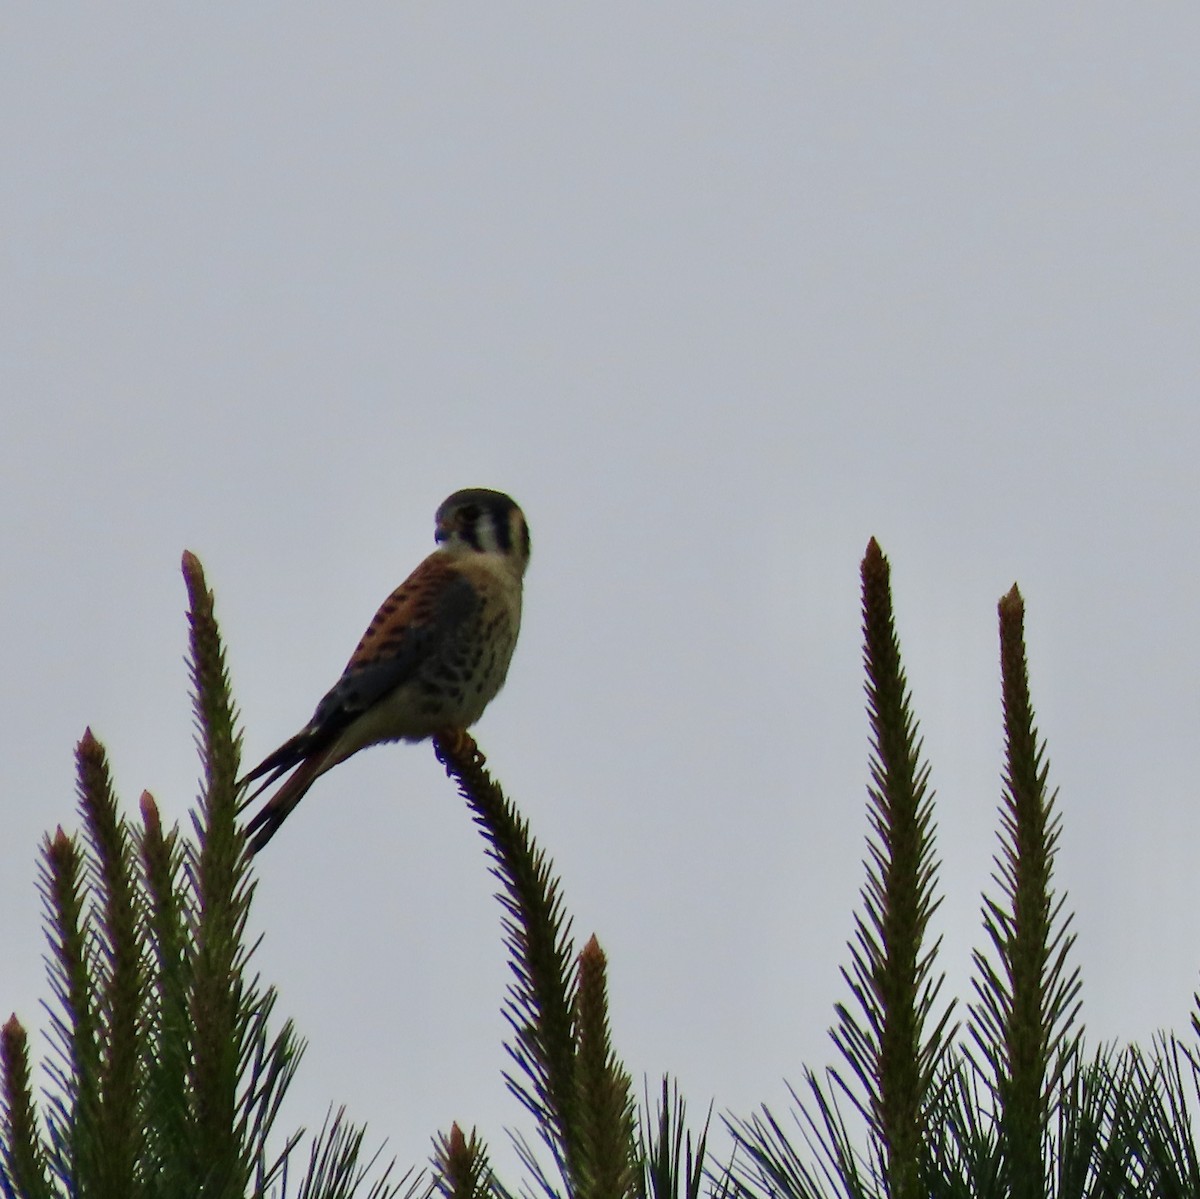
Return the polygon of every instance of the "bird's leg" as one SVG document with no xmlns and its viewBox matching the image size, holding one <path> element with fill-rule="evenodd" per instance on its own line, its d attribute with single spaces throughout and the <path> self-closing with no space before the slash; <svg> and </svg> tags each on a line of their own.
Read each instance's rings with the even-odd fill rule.
<svg viewBox="0 0 1200 1199">
<path fill-rule="evenodd" d="M 485 765 L 486 759 L 471 735 L 464 728 L 448 727 L 437 732 L 435 738 L 447 756 L 455 758 L 468 758 L 475 767 Z"/>
</svg>

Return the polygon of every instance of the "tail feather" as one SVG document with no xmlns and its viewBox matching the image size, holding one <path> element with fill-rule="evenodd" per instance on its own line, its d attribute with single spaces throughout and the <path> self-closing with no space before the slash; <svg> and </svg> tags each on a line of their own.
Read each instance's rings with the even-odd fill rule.
<svg viewBox="0 0 1200 1199">
<path fill-rule="evenodd" d="M 252 770 L 240 778 L 236 784 L 239 789 L 245 790 L 250 783 L 258 781 L 258 786 L 240 799 L 238 810 L 240 814 L 281 778 L 294 768 L 323 758 L 328 739 L 321 739 L 307 726 L 275 750 Z M 255 823 L 265 819 L 264 813 L 271 807 L 269 803 L 247 826 L 247 830 L 257 827 Z M 305 791 L 321 770 L 308 776 Z M 290 782 L 284 784 L 280 794 L 289 789 Z M 292 805 L 300 799 L 298 795 Z"/>
<path fill-rule="evenodd" d="M 248 839 L 248 848 L 252 855 L 259 853 L 275 834 L 325 768 L 324 756 L 318 754 L 304 760 L 279 789 L 245 825 L 244 832 Z M 287 765 L 277 768 L 275 773 L 249 798 L 252 799 L 259 794 L 287 769 Z"/>
<path fill-rule="evenodd" d="M 279 777 L 311 755 L 316 747 L 314 733 L 307 727 L 283 744 L 238 781 L 238 786 L 243 786 L 266 775 L 271 775 L 254 793 L 258 794 Z"/>
</svg>

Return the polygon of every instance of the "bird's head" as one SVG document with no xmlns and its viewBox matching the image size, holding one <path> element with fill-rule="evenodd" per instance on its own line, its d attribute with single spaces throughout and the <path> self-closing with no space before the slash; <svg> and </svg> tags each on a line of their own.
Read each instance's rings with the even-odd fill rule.
<svg viewBox="0 0 1200 1199">
<path fill-rule="evenodd" d="M 435 539 L 444 550 L 456 553 L 486 553 L 499 554 L 510 560 L 518 575 L 523 574 L 530 556 L 530 533 L 522 511 L 511 498 L 502 492 L 481 488 L 459 490 L 446 499 L 438 509 L 435 522 Z"/>
</svg>

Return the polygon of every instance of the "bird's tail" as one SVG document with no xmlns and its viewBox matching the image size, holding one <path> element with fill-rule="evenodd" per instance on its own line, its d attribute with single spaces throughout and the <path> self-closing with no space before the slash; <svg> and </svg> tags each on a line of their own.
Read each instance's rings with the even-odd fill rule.
<svg viewBox="0 0 1200 1199">
<path fill-rule="evenodd" d="M 324 755 L 315 755 L 301 763 L 263 806 L 245 825 L 244 832 L 248 840 L 248 847 L 251 854 L 257 854 L 269 842 L 327 765 L 323 760 Z"/>
</svg>

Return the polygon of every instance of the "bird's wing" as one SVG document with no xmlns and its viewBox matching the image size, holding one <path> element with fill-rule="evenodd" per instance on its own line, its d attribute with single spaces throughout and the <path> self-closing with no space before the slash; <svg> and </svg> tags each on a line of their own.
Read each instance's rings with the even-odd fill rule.
<svg viewBox="0 0 1200 1199">
<path fill-rule="evenodd" d="M 330 748 L 350 725 L 376 702 L 415 676 L 420 664 L 477 610 L 480 598 L 471 582 L 440 557 L 432 555 L 384 601 L 365 632 L 338 682 L 321 700 L 306 727 L 271 754 L 241 780 L 242 785 L 267 776 L 261 786 L 243 802 L 248 803 L 288 770 Z"/>
</svg>

